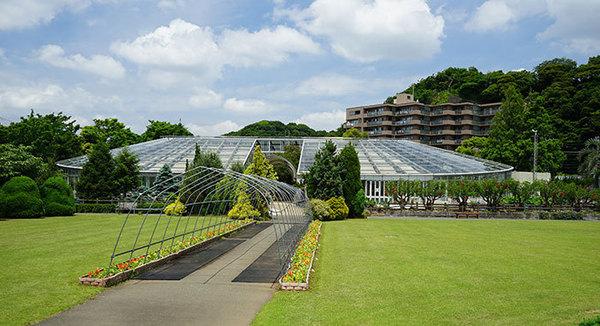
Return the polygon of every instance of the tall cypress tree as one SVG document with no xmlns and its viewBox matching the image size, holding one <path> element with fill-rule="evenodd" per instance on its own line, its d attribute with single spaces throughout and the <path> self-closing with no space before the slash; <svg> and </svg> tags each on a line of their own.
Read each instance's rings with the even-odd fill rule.
<svg viewBox="0 0 600 326">
<path fill-rule="evenodd" d="M 161 168 L 152 186 L 152 190 L 155 195 L 162 195 L 166 196 L 169 193 L 174 192 L 178 189 L 175 184 L 177 180 L 173 179 L 174 176 L 170 167 L 167 163 L 161 167 Z"/>
<path fill-rule="evenodd" d="M 139 159 L 126 148 L 124 148 L 115 158 L 115 167 L 114 178 L 116 185 L 115 194 L 124 196 L 129 192 L 140 186 L 140 176 Z"/>
<path fill-rule="evenodd" d="M 362 187 L 362 183 L 360 177 L 360 162 L 356 151 L 353 145 L 349 142 L 341 151 L 338 155 L 337 159 L 341 173 L 343 197 L 349 209 L 349 217 L 357 217 L 362 216 L 364 207 L 357 202 L 357 196 Z"/>
<path fill-rule="evenodd" d="M 88 160 L 83 166 L 77 184 L 77 195 L 79 198 L 94 199 L 108 199 L 112 197 L 115 192 L 116 185 L 114 179 L 115 163 L 107 145 L 103 141 L 92 146 L 92 148 L 88 156 Z"/>
<path fill-rule="evenodd" d="M 223 175 L 221 175 L 205 169 L 200 169 L 200 167 L 204 167 L 222 169 L 223 167 L 221 160 L 217 153 L 209 151 L 205 152 L 196 144 L 194 160 L 186 168 L 186 170 L 180 191 L 180 199 L 183 203 L 188 205 L 193 204 L 199 204 L 203 201 L 207 194 L 211 193 L 214 189 L 214 185 L 219 182 Z M 189 211 L 193 213 L 194 208 L 200 208 L 200 205 L 194 205 Z"/>
<path fill-rule="evenodd" d="M 309 198 L 314 198 L 326 200 L 333 197 L 342 196 L 342 179 L 341 179 L 339 166 L 335 155 L 336 151 L 336 145 L 332 142 L 328 140 L 323 147 L 316 152 L 314 164 L 309 169 L 309 171 L 304 178 Z"/>
</svg>

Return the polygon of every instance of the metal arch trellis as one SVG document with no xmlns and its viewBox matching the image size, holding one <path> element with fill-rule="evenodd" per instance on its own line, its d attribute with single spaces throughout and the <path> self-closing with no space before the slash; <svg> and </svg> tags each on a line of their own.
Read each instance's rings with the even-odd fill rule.
<svg viewBox="0 0 600 326">
<path fill-rule="evenodd" d="M 226 215 L 237 200 L 240 191 L 245 191 L 253 207 L 266 207 L 264 219 L 268 219 L 273 225 L 276 246 L 282 267 L 290 260 L 296 246 L 312 218 L 308 209 L 308 200 L 303 191 L 290 185 L 258 176 L 241 174 L 235 171 L 208 167 L 194 167 L 181 176 L 176 176 L 155 185 L 137 197 L 129 213 L 125 216 L 115 242 L 109 265 L 112 266 L 120 261 L 143 255 L 147 257 L 150 252 L 160 251 L 167 248 L 171 251 L 178 242 L 188 240 L 198 234 L 209 234 L 232 220 Z M 182 215 L 165 215 L 165 208 L 170 204 L 179 200 L 186 209 Z M 139 214 L 137 209 L 144 202 L 148 208 L 144 213 Z"/>
</svg>

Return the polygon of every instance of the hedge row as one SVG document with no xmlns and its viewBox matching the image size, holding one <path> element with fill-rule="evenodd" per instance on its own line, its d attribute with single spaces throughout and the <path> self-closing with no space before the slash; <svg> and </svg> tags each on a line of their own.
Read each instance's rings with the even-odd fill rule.
<svg viewBox="0 0 600 326">
<path fill-rule="evenodd" d="M 514 180 L 505 180 L 487 179 L 477 180 L 461 179 L 459 180 L 450 180 L 412 181 L 408 180 L 392 181 L 386 183 L 386 195 L 391 198 L 391 203 L 399 205 L 402 210 L 407 206 L 424 205 L 425 209 L 431 210 L 438 199 L 444 196 L 448 196 L 458 204 L 461 211 L 465 210 L 470 201 L 476 198 L 481 198 L 490 209 L 494 210 L 501 204 L 510 204 L 521 207 L 540 204 L 548 208 L 567 205 L 577 209 L 594 204 L 600 206 L 600 190 L 580 185 L 574 182 L 554 181 L 521 182 Z"/>
<path fill-rule="evenodd" d="M 75 206 L 77 214 L 78 213 L 115 213 L 117 209 L 117 205 L 115 204 L 106 204 L 96 203 L 92 203 L 90 204 L 78 204 Z"/>
<path fill-rule="evenodd" d="M 309 203 L 311 213 L 314 219 L 323 221 L 332 220 L 340 220 L 344 219 L 348 217 L 349 209 L 345 202 L 343 197 L 333 197 L 325 201 L 317 199 L 311 199 Z"/>
</svg>

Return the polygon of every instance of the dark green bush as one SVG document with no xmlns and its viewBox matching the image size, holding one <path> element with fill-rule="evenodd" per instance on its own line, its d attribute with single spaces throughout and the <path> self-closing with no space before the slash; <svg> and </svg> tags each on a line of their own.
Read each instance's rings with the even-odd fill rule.
<svg viewBox="0 0 600 326">
<path fill-rule="evenodd" d="M 364 211 L 367 204 L 367 198 L 363 189 L 362 189 L 360 190 L 359 190 L 355 197 L 353 202 L 353 206 L 355 211 L 355 216 L 352 217 L 364 217 Z"/>
<path fill-rule="evenodd" d="M 93 203 L 90 203 L 86 204 L 77 204 L 75 207 L 75 211 L 78 213 L 115 213 L 117 208 L 117 204 L 107 204 Z"/>
<path fill-rule="evenodd" d="M 556 211 L 554 212 L 540 212 L 539 217 L 539 219 L 546 220 L 583 220 L 583 215 L 581 212 L 569 211 Z"/>
<path fill-rule="evenodd" d="M 0 216 L 6 218 L 35 218 L 43 216 L 43 205 L 38 187 L 34 180 L 25 176 L 20 176 L 12 178 L 4 184 L 0 190 Z"/>
<path fill-rule="evenodd" d="M 349 209 L 345 202 L 343 197 L 339 196 L 341 197 L 333 197 L 327 200 L 326 203 L 328 204 L 332 211 L 331 219 L 334 220 L 341 220 L 347 218 L 349 213 Z"/>
<path fill-rule="evenodd" d="M 600 316 L 598 316 L 596 317 L 591 319 L 585 320 L 580 323 L 579 322 L 579 326 L 600 326 Z"/>
<path fill-rule="evenodd" d="M 58 175 L 47 179 L 40 188 L 41 195 L 44 206 L 44 214 L 47 216 L 70 216 L 74 214 L 75 210 L 75 200 L 72 189 L 64 179 Z"/>
</svg>

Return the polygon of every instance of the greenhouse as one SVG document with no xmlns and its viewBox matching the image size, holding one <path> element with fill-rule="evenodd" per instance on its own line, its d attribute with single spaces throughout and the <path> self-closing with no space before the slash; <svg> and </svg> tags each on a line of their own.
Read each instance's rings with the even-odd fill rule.
<svg viewBox="0 0 600 326">
<path fill-rule="evenodd" d="M 185 172 L 186 162 L 193 160 L 196 144 L 204 151 L 212 151 L 218 153 L 226 169 L 236 162 L 247 163 L 255 145 L 259 145 L 264 152 L 270 155 L 275 155 L 284 151 L 286 145 L 298 145 L 301 149 L 301 156 L 296 173 L 300 179 L 313 163 L 318 150 L 328 140 L 334 142 L 339 150 L 351 141 L 354 145 L 357 151 L 361 167 L 361 179 L 363 180 L 367 197 L 373 199 L 385 198 L 384 190 L 385 181 L 404 179 L 421 180 L 459 178 L 508 178 L 513 168 L 506 165 L 406 140 L 382 139 L 361 140 L 337 138 L 259 138 L 237 137 L 168 137 L 129 146 L 129 150 L 139 158 L 141 175 L 146 186 L 150 186 L 161 167 L 166 164 L 170 166 L 173 173 L 178 174 Z M 58 166 L 66 172 L 71 183 L 75 182 L 82 167 L 87 159 L 85 155 L 57 162 Z M 121 152 L 120 148 L 111 150 L 113 156 Z"/>
</svg>

